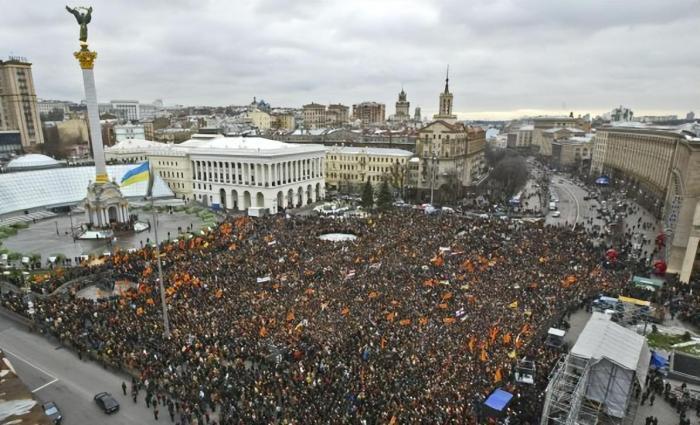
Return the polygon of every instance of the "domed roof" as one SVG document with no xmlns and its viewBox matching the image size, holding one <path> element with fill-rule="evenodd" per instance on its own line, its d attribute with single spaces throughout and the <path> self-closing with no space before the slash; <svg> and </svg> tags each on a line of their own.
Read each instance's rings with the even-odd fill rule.
<svg viewBox="0 0 700 425">
<path fill-rule="evenodd" d="M 18 170 L 38 168 L 47 168 L 60 167 L 61 163 L 53 158 L 40 154 L 28 154 L 16 158 L 10 161 L 7 165 L 7 170 Z"/>
</svg>

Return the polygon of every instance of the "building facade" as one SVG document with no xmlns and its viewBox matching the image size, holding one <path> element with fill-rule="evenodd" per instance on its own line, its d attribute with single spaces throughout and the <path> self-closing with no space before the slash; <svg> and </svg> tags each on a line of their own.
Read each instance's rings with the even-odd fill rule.
<svg viewBox="0 0 700 425">
<path fill-rule="evenodd" d="M 20 130 L 22 147 L 26 149 L 35 150 L 44 142 L 32 73 L 31 64 L 25 58 L 11 57 L 6 61 L 0 61 L 0 131 Z"/>
<path fill-rule="evenodd" d="M 247 118 L 254 127 L 263 132 L 269 130 L 271 127 L 271 116 L 266 112 L 256 109 L 251 111 L 247 112 Z"/>
<path fill-rule="evenodd" d="M 302 106 L 302 113 L 304 121 L 304 127 L 308 129 L 327 128 L 325 127 L 341 126 L 347 124 L 349 120 L 349 109 L 347 106 L 340 104 L 330 104 L 327 109 L 325 105 L 324 105 L 313 103 Z"/>
<path fill-rule="evenodd" d="M 112 100 L 110 103 L 110 112 L 114 113 L 117 117 L 123 120 L 132 121 L 136 121 L 141 119 L 139 101 L 135 100 Z"/>
<path fill-rule="evenodd" d="M 146 139 L 145 133 L 145 129 L 143 125 L 136 125 L 127 123 L 129 124 L 117 125 L 113 127 L 115 139 L 116 142 L 132 139 Z"/>
<path fill-rule="evenodd" d="M 368 181 L 375 186 L 381 183 L 383 179 L 387 179 L 393 186 L 399 188 L 407 184 L 408 174 L 408 161 L 413 156 L 412 152 L 400 149 L 392 149 L 332 146 L 326 152 L 326 160 L 325 181 L 328 188 L 349 192 L 359 192 L 363 184 Z"/>
<path fill-rule="evenodd" d="M 532 145 L 538 149 L 539 149 L 539 154 L 546 156 L 551 156 L 551 143 L 552 139 L 545 136 L 544 132 L 548 130 L 566 128 L 572 128 L 581 130 L 585 133 L 590 131 L 591 127 L 589 122 L 581 118 L 567 117 L 537 117 L 532 120 L 534 121 L 532 135 Z"/>
<path fill-rule="evenodd" d="M 594 135 L 589 133 L 584 136 L 573 136 L 556 140 L 552 142 L 552 150 L 551 163 L 553 167 L 560 169 L 569 169 L 581 167 L 585 164 L 589 164 L 592 157 Z"/>
<path fill-rule="evenodd" d="M 38 100 L 37 105 L 39 114 L 47 114 L 57 110 L 63 112 L 64 114 L 68 114 L 70 110 L 69 106 L 72 103 L 58 100 Z"/>
<path fill-rule="evenodd" d="M 183 198 L 187 201 L 194 200 L 215 208 L 230 210 L 247 210 L 251 208 L 263 208 L 274 214 L 283 208 L 293 208 L 303 206 L 323 198 L 325 193 L 324 173 L 325 165 L 325 147 L 318 145 L 301 145 L 285 143 L 258 137 L 226 137 L 218 134 L 206 135 L 199 134 L 178 145 L 129 140 L 106 149 L 106 158 L 117 161 L 128 162 L 150 160 L 154 169 L 178 197 Z"/>
<path fill-rule="evenodd" d="M 327 111 L 328 117 L 328 126 L 341 126 L 347 124 L 349 121 L 349 107 L 341 104 L 330 104 Z"/>
<path fill-rule="evenodd" d="M 630 193 L 638 193 L 647 206 L 662 219 L 667 238 L 665 255 L 669 272 L 679 272 L 681 281 L 688 282 L 695 264 L 700 231 L 700 124 L 688 124 L 681 126 L 649 126 L 632 123 L 620 123 L 599 128 L 595 138 L 591 170 L 595 176 L 603 174 L 610 176 L 614 181 L 623 180 L 635 189 Z"/>
<path fill-rule="evenodd" d="M 413 181 L 414 187 L 423 191 L 431 189 L 445 193 L 454 192 L 464 187 L 472 185 L 480 179 L 485 169 L 484 154 L 486 144 L 485 131 L 481 128 L 449 123 L 438 119 L 419 130 L 416 142 L 416 154 L 420 159 Z"/>
<path fill-rule="evenodd" d="M 363 103 L 353 105 L 353 118 L 356 120 L 360 120 L 363 126 L 381 124 L 385 122 L 385 105 L 377 102 L 361 102 Z"/>
<path fill-rule="evenodd" d="M 303 105 L 302 110 L 303 117 L 304 123 L 304 127 L 309 129 L 322 128 L 326 126 L 327 117 L 326 116 L 326 109 L 325 105 L 314 103 L 313 102 L 309 104 Z"/>
<path fill-rule="evenodd" d="M 296 121 L 293 112 L 273 112 L 271 115 L 271 128 L 278 130 L 286 130 L 291 131 L 295 129 Z"/>
</svg>

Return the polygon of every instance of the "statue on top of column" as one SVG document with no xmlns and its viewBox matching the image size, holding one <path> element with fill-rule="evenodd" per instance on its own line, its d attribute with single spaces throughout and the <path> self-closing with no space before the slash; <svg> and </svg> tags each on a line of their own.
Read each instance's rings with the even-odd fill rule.
<svg viewBox="0 0 700 425">
<path fill-rule="evenodd" d="M 87 8 L 83 7 L 69 8 L 71 7 L 66 6 L 66 10 L 70 13 L 74 15 L 80 27 L 80 34 L 79 39 L 81 43 L 87 44 L 87 33 L 88 35 L 87 26 L 91 20 L 92 7 Z"/>
</svg>

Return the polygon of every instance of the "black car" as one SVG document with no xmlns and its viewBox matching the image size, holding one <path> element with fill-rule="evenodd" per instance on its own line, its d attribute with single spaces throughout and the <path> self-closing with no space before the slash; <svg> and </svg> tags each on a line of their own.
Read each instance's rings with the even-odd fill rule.
<svg viewBox="0 0 700 425">
<path fill-rule="evenodd" d="M 52 422 L 53 424 L 58 425 L 62 423 L 62 415 L 57 405 L 53 402 L 48 402 L 42 405 L 45 414 Z"/>
<path fill-rule="evenodd" d="M 115 412 L 119 410 L 119 404 L 115 398 L 109 393 L 105 392 L 101 392 L 94 396 L 94 400 L 96 403 L 105 413 L 110 414 Z"/>
</svg>

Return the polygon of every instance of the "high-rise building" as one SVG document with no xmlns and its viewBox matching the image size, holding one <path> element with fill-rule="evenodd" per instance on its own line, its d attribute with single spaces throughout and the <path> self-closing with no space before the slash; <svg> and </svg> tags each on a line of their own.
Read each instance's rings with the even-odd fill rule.
<svg viewBox="0 0 700 425">
<path fill-rule="evenodd" d="M 414 116 L 414 120 L 417 121 L 421 121 L 422 119 L 421 113 L 421 109 L 420 107 L 416 107 L 415 109 Z"/>
<path fill-rule="evenodd" d="M 0 131 L 20 130 L 22 148 L 32 148 L 44 142 L 37 105 L 37 101 L 30 64 L 25 58 L 11 57 L 6 61 L 0 61 Z"/>
<path fill-rule="evenodd" d="M 381 124 L 385 122 L 385 105 L 377 102 L 361 102 L 363 103 L 353 105 L 353 118 L 361 121 L 363 125 Z"/>
<path fill-rule="evenodd" d="M 444 91 L 440 94 L 439 99 L 439 113 L 432 117 L 436 120 L 440 120 L 445 121 L 449 123 L 453 123 L 457 121 L 457 116 L 452 114 L 453 104 L 453 95 L 449 91 L 449 67 L 446 75 L 445 86 Z"/>
<path fill-rule="evenodd" d="M 396 110 L 395 114 L 397 119 L 409 119 L 410 115 L 409 111 L 410 107 L 410 102 L 407 101 L 407 96 L 402 86 L 402 89 L 398 96 L 398 100 L 396 103 Z"/>
</svg>

